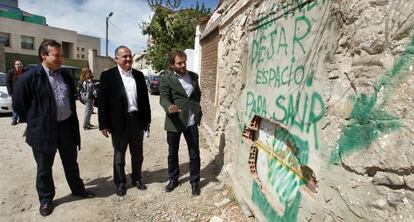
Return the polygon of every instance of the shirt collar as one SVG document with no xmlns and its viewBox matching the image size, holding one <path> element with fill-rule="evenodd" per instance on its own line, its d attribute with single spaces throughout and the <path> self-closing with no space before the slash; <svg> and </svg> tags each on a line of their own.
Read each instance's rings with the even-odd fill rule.
<svg viewBox="0 0 414 222">
<path fill-rule="evenodd" d="M 178 74 L 175 70 L 174 73 L 178 78 L 184 78 L 187 74 L 188 76 L 188 71 L 186 71 L 184 75 L 182 75 Z"/>
<path fill-rule="evenodd" d="M 54 75 L 60 73 L 60 70 L 62 69 L 59 69 L 54 72 L 53 72 L 47 67 L 42 63 L 42 67 L 43 67 L 45 71 L 48 76 Z"/>
<path fill-rule="evenodd" d="M 127 75 L 133 74 L 132 73 L 132 67 L 130 70 L 126 71 L 122 69 L 118 64 L 117 66 L 120 74 Z"/>
</svg>

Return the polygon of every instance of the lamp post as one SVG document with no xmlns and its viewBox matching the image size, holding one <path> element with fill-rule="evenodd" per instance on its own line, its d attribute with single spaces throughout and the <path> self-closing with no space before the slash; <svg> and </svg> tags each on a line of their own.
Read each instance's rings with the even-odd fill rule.
<svg viewBox="0 0 414 222">
<path fill-rule="evenodd" d="M 108 16 L 106 18 L 106 56 L 108 56 L 108 22 L 109 18 L 113 15 L 113 12 L 110 12 Z"/>
</svg>

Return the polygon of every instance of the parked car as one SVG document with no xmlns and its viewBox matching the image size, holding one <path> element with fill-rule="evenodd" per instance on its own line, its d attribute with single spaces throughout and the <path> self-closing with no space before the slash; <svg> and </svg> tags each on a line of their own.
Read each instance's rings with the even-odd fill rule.
<svg viewBox="0 0 414 222">
<path fill-rule="evenodd" d="M 2 72 L 0 72 L 0 113 L 11 113 L 12 111 L 12 100 L 7 91 L 6 82 L 6 74 Z"/>
<path fill-rule="evenodd" d="M 160 80 L 160 76 L 156 75 L 149 75 L 147 76 L 146 77 L 146 81 L 148 90 L 151 95 L 155 94 L 159 94 L 159 88 Z"/>
</svg>

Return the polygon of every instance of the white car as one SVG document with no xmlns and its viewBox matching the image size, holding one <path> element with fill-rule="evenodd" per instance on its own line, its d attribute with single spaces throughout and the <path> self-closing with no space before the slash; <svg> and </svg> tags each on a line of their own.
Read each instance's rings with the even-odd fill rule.
<svg viewBox="0 0 414 222">
<path fill-rule="evenodd" d="M 6 84 L 6 74 L 1 72 L 0 73 L 0 113 L 11 113 L 12 111 L 12 102 L 11 98 L 8 94 Z"/>
</svg>

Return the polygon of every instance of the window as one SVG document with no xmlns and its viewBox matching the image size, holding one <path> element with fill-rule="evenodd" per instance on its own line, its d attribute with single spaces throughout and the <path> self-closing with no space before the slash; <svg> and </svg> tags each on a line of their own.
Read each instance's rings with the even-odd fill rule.
<svg viewBox="0 0 414 222">
<path fill-rule="evenodd" d="M 82 53 L 84 50 L 84 48 L 81 48 Z"/>
<path fill-rule="evenodd" d="M 21 48 L 24 49 L 34 49 L 34 37 L 27 36 L 23 36 L 22 34 L 21 39 Z"/>
<path fill-rule="evenodd" d="M 10 33 L 6 33 L 0 32 L 0 42 L 2 42 L 3 43 L 5 47 L 10 47 Z"/>
<path fill-rule="evenodd" d="M 77 51 L 79 51 L 79 47 L 77 47 Z"/>
<path fill-rule="evenodd" d="M 82 54 L 81 57 L 84 58 L 85 58 L 85 55 Z"/>
<path fill-rule="evenodd" d="M 80 57 L 78 53 L 77 56 L 78 59 Z"/>
</svg>

